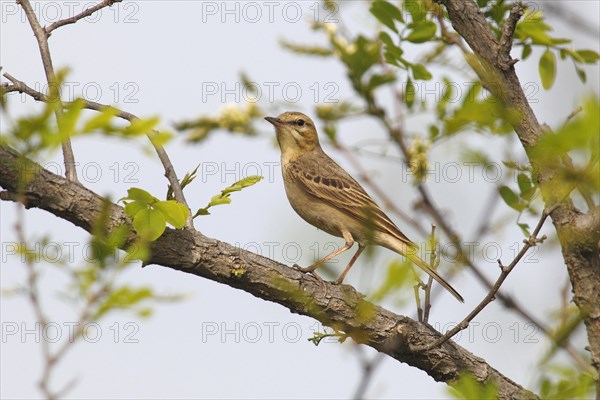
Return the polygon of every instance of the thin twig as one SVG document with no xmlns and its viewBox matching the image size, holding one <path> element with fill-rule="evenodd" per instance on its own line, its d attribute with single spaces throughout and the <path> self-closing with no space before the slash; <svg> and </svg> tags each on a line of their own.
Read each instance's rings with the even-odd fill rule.
<svg viewBox="0 0 600 400">
<path fill-rule="evenodd" d="M 365 394 L 371 380 L 374 375 L 375 370 L 383 360 L 385 357 L 383 353 L 377 353 L 372 359 L 368 360 L 364 358 L 360 359 L 363 371 L 360 381 L 354 394 L 352 399 L 360 400 L 365 398 Z M 362 346 L 359 346 L 359 349 L 362 349 Z"/>
<path fill-rule="evenodd" d="M 583 111 L 583 107 L 581 106 L 579 106 L 568 115 L 565 120 L 562 127 L 564 128 L 576 115 L 582 111 Z"/>
<path fill-rule="evenodd" d="M 159 158 L 165 171 L 165 175 L 171 186 L 176 200 L 189 208 L 178 178 L 168 155 L 161 144 L 157 144 L 152 137 L 158 135 L 158 131 L 153 130 L 147 135 Z M 15 92 L 25 93 L 37 101 L 48 102 L 50 101 L 49 97 L 42 93 L 28 86 L 23 82 L 17 79 L 8 73 L 3 74 L 13 85 L 3 85 L 4 93 Z M 116 116 L 130 122 L 139 119 L 136 115 L 116 108 L 117 107 L 110 106 L 95 102 L 89 101 L 84 99 L 84 108 L 96 111 L 101 111 L 105 110 L 109 107 L 117 111 Z M 193 229 L 192 215 L 190 211 L 186 224 L 186 228 Z M 62 107 L 68 107 L 72 102 L 65 102 Z"/>
<path fill-rule="evenodd" d="M 22 247 L 21 251 L 25 258 L 25 262 L 27 273 L 28 296 L 34 311 L 35 316 L 39 324 L 39 328 L 41 332 L 45 332 L 45 329 L 48 324 L 48 320 L 42 308 L 39 296 L 38 287 L 38 274 L 26 247 L 26 239 L 24 231 L 24 204 L 16 203 L 16 215 L 17 219 L 15 225 L 15 231 L 17 235 L 17 239 Z M 52 357 L 50 349 L 50 343 L 46 340 L 41 340 L 42 352 L 44 359 L 44 365 L 42 375 L 38 385 L 47 399 L 53 399 L 54 397 L 49 387 L 49 382 L 52 364 Z"/>
<path fill-rule="evenodd" d="M 423 322 L 423 310 L 421 305 L 420 292 L 421 285 L 418 283 L 413 286 L 413 287 L 417 309 L 417 314 L 418 320 L 419 322 Z"/>
<path fill-rule="evenodd" d="M 115 3 L 123 1 L 121 0 L 103 0 L 103 1 L 90 8 L 89 8 L 77 15 L 67 18 L 58 21 L 53 23 L 49 26 L 44 29 L 47 37 L 49 37 L 53 31 L 65 25 L 73 24 L 80 20 L 89 16 L 99 10 L 103 8 L 112 6 Z"/>
<path fill-rule="evenodd" d="M 431 290 L 433 283 L 433 279 L 431 275 L 429 275 L 428 281 L 425 287 L 425 298 L 424 313 L 423 322 L 428 323 L 430 313 L 431 305 Z M 432 224 L 431 235 L 431 240 L 433 248 L 430 255 L 430 266 L 433 270 L 437 270 L 437 260 L 435 234 L 436 226 Z"/>
<path fill-rule="evenodd" d="M 58 84 L 53 66 L 48 43 L 48 35 L 45 29 L 41 26 L 29 1 L 30 0 L 17 0 L 17 4 L 21 5 L 26 15 L 37 41 L 47 81 L 50 88 Z M 61 142 L 65 168 L 65 175 L 69 180 L 77 182 L 77 174 L 75 166 L 75 159 L 71 144 L 70 138 L 66 138 Z M 62 107 L 58 107 L 54 109 L 58 124 L 60 124 L 62 113 Z M 52 100 L 61 102 L 59 87 L 57 90 L 57 98 Z"/>
<path fill-rule="evenodd" d="M 508 266 L 504 266 L 499 259 L 498 261 L 501 271 L 500 275 L 492 288 L 484 298 L 460 323 L 433 342 L 427 345 L 411 348 L 412 352 L 428 351 L 439 346 L 451 338 L 457 333 L 467 328 L 472 320 L 495 298 L 496 294 L 505 280 L 519 262 L 525 255 L 531 247 L 533 247 L 547 239 L 545 235 L 538 239 L 538 235 L 543 225 L 547 218 L 557 206 L 550 209 L 545 209 L 536 227 L 530 237 L 523 241 L 525 245 Z"/>
</svg>

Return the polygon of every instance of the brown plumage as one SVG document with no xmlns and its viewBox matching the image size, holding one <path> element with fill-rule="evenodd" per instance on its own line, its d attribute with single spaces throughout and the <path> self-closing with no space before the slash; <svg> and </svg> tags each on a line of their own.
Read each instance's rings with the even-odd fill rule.
<svg viewBox="0 0 600 400">
<path fill-rule="evenodd" d="M 463 299 L 458 292 L 424 261 L 416 255 L 417 246 L 406 237 L 373 200 L 356 180 L 324 153 L 319 143 L 317 131 L 312 120 L 304 114 L 297 112 L 286 112 L 276 117 L 265 117 L 266 120 L 275 126 L 277 138 L 281 151 L 282 171 L 287 197 L 294 210 L 307 222 L 328 233 L 345 239 L 345 245 L 306 268 L 298 268 L 304 272 L 311 272 L 330 259 L 349 249 L 356 241 L 360 247 L 336 282 L 341 283 L 352 266 L 367 245 L 372 244 L 383 246 L 405 256 L 424 270 L 462 303 Z"/>
</svg>

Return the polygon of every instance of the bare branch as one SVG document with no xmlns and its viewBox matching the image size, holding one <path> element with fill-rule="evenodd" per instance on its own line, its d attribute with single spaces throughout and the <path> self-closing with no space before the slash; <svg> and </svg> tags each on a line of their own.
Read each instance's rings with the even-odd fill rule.
<svg viewBox="0 0 600 400">
<path fill-rule="evenodd" d="M 123 0 L 103 0 L 103 1 L 77 15 L 67 18 L 58 21 L 53 23 L 49 26 L 44 29 L 47 37 L 49 37 L 53 31 L 65 25 L 73 24 L 80 20 L 89 16 L 94 13 L 103 8 L 112 6 L 115 3 L 121 2 Z"/>
<path fill-rule="evenodd" d="M 365 394 L 368 387 L 374 375 L 376 368 L 381 364 L 384 359 L 384 353 L 378 353 L 370 359 L 365 358 L 361 359 L 361 365 L 363 370 L 362 375 L 356 390 L 352 398 L 356 400 L 361 400 L 365 398 Z"/>
<path fill-rule="evenodd" d="M 429 275 L 428 281 L 425 287 L 424 311 L 423 322 L 428 323 L 431 306 L 431 290 L 433 283 L 433 279 L 431 275 Z M 432 250 L 430 256 L 429 264 L 432 269 L 436 270 L 439 263 L 437 260 L 437 253 L 435 236 L 436 226 L 432 224 L 431 229 L 431 234 Z"/>
<path fill-rule="evenodd" d="M 46 77 L 49 88 L 57 85 L 56 77 L 52 61 L 48 43 L 48 35 L 45 30 L 40 24 L 30 3 L 29 0 L 17 0 L 17 4 L 20 4 L 24 10 L 31 27 L 37 40 Z M 65 168 L 65 173 L 67 178 L 72 181 L 78 181 L 75 165 L 75 161 L 70 139 L 68 137 L 61 143 Z M 62 113 L 62 107 L 55 108 L 56 119 L 59 123 Z M 61 102 L 59 91 L 57 91 L 57 99 L 52 100 Z"/>
<path fill-rule="evenodd" d="M 176 200 L 189 208 L 179 181 L 174 168 L 167 153 L 162 145 L 158 144 L 153 140 L 153 136 L 157 135 L 158 131 L 154 130 L 147 135 L 159 158 L 165 171 L 165 176 L 168 180 Z M 4 75 L 12 84 L 3 86 L 5 93 L 18 92 L 27 94 L 37 101 L 47 102 L 51 101 L 48 96 L 35 90 L 6 72 Z M 99 103 L 86 100 L 83 107 L 90 110 L 101 111 L 110 108 L 117 110 L 116 116 L 130 122 L 139 119 L 135 114 L 120 110 L 115 107 L 106 105 Z M 187 229 L 193 229 L 192 214 L 190 211 L 186 226 Z M 71 102 L 65 102 L 62 106 L 69 106 Z"/>
<path fill-rule="evenodd" d="M 417 309 L 417 318 L 419 322 L 423 322 L 423 311 L 421 303 L 420 294 L 421 283 L 416 283 L 413 287 L 415 298 Z"/>
</svg>

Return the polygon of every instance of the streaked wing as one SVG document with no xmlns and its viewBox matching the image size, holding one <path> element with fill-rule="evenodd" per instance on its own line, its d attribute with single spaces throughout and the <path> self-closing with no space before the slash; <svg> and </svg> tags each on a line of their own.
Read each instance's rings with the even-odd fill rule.
<svg viewBox="0 0 600 400">
<path fill-rule="evenodd" d="M 369 229 L 387 233 L 408 244 L 413 244 L 396 226 L 365 191 L 358 182 L 326 155 L 323 153 L 316 163 L 312 157 L 312 162 L 306 162 L 301 158 L 289 164 L 286 171 L 290 178 L 302 185 L 306 192 L 324 201 L 339 210 L 364 223 L 367 233 Z"/>
</svg>

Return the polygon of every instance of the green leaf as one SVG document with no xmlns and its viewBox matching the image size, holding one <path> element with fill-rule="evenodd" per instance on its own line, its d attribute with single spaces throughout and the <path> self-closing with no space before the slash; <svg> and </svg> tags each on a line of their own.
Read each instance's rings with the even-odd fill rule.
<svg viewBox="0 0 600 400">
<path fill-rule="evenodd" d="M 518 225 L 522 232 L 524 236 L 528 238 L 531 237 L 531 234 L 529 230 L 529 225 L 525 223 L 520 223 L 516 224 Z"/>
<path fill-rule="evenodd" d="M 311 46 L 301 45 L 289 42 L 284 40 L 280 40 L 280 45 L 284 48 L 298 54 L 317 56 L 325 57 L 333 55 L 335 53 L 330 49 L 319 46 Z"/>
<path fill-rule="evenodd" d="M 350 76 L 354 79 L 360 79 L 365 73 L 369 69 L 380 61 L 380 43 L 381 42 L 365 38 L 360 34 L 357 39 L 353 42 L 352 51 L 349 51 L 342 46 L 338 47 L 342 55 L 341 54 L 342 61 L 346 64 L 350 71 Z"/>
<path fill-rule="evenodd" d="M 527 171 L 529 170 L 528 166 L 524 165 L 522 165 L 513 161 L 502 161 L 503 164 L 508 168 L 513 170 L 522 171 Z"/>
<path fill-rule="evenodd" d="M 588 49 L 584 50 L 577 50 L 576 52 L 583 60 L 583 62 L 588 63 L 593 63 L 597 62 L 600 58 L 600 55 L 596 52 L 592 50 L 586 50 Z"/>
<path fill-rule="evenodd" d="M 499 188 L 499 192 L 502 198 L 507 205 L 514 209 L 518 211 L 522 211 L 526 206 L 520 202 L 519 197 L 515 194 L 513 190 L 508 187 L 503 185 Z"/>
<path fill-rule="evenodd" d="M 519 190 L 521 191 L 521 198 L 527 202 L 531 200 L 537 191 L 537 187 L 533 183 L 529 175 L 525 174 L 521 172 L 517 177 L 517 182 L 519 186 Z"/>
<path fill-rule="evenodd" d="M 403 50 L 397 46 L 387 32 L 382 31 L 379 35 L 380 40 L 384 43 L 384 57 L 386 62 L 393 65 L 403 68 L 406 61 L 402 58 Z"/>
<path fill-rule="evenodd" d="M 426 6 L 423 1 L 415 0 L 404 0 L 403 7 L 403 11 L 407 11 L 411 14 L 411 18 L 413 22 L 419 22 L 424 20 L 427 14 L 427 10 Z"/>
<path fill-rule="evenodd" d="M 382 0 L 375 0 L 370 8 L 370 12 L 383 24 L 391 29 L 395 32 L 398 32 L 394 21 L 404 22 L 402 14 L 400 10 L 389 2 Z"/>
<path fill-rule="evenodd" d="M 540 398 L 547 399 L 580 399 L 593 398 L 596 384 L 593 377 L 569 365 L 553 365 L 550 369 L 552 378 L 546 374 L 542 378 L 540 384 Z"/>
<path fill-rule="evenodd" d="M 468 400 L 474 399 L 485 400 L 496 400 L 498 396 L 497 390 L 494 384 L 490 382 L 484 383 L 479 382 L 471 373 L 465 373 L 449 388 L 449 392 L 454 398 Z"/>
<path fill-rule="evenodd" d="M 530 177 L 523 173 L 519 173 L 517 177 L 517 181 L 519 188 L 522 194 L 523 193 L 529 191 L 533 186 Z"/>
<path fill-rule="evenodd" d="M 562 127 L 553 134 L 544 135 L 535 149 L 537 155 L 541 160 L 548 159 L 552 159 L 557 155 L 562 155 L 570 151 L 578 149 L 583 150 L 589 149 L 591 151 L 597 153 L 600 146 L 598 133 L 600 130 L 600 114 L 597 112 L 600 107 L 599 100 L 595 97 L 591 97 L 584 102 L 582 106 L 583 110 Z"/>
<path fill-rule="evenodd" d="M 551 88 L 554 82 L 556 75 L 556 61 L 555 56 L 550 50 L 546 50 L 540 59 L 539 64 L 539 71 L 543 87 L 547 90 Z"/>
<path fill-rule="evenodd" d="M 564 48 L 560 48 L 559 51 L 560 57 L 563 61 L 567 56 L 570 56 L 575 62 L 579 63 L 583 63 L 584 59 L 575 51 L 570 49 Z"/>
<path fill-rule="evenodd" d="M 153 207 L 157 210 L 163 213 L 167 221 L 173 226 L 178 229 L 182 229 L 185 224 L 187 218 L 189 214 L 189 210 L 185 205 L 174 200 L 169 200 L 165 201 L 160 201 L 153 204 Z"/>
<path fill-rule="evenodd" d="M 180 184 L 182 191 L 187 186 L 193 182 L 196 177 L 196 175 L 197 171 L 200 166 L 200 164 L 198 164 L 194 170 L 190 173 L 191 172 L 186 172 L 185 176 L 181 179 Z M 167 200 L 174 200 L 174 198 L 173 189 L 170 184 L 169 184 L 166 196 Z"/>
<path fill-rule="evenodd" d="M 438 138 L 440 134 L 440 130 L 438 126 L 434 125 L 430 125 L 428 131 L 429 129 L 429 137 L 432 141 L 437 138 Z"/>
<path fill-rule="evenodd" d="M 97 130 L 110 131 L 114 130 L 113 129 L 110 124 L 112 118 L 118 114 L 118 110 L 112 107 L 106 107 L 101 111 L 87 121 L 84 125 L 82 130 L 85 134 Z"/>
<path fill-rule="evenodd" d="M 148 241 L 153 241 L 162 235 L 166 227 L 166 219 L 163 213 L 154 209 L 146 209 L 138 212 L 133 219 L 133 226 L 140 237 Z"/>
<path fill-rule="evenodd" d="M 212 197 L 208 207 L 213 206 L 225 204 L 230 204 L 231 202 L 229 195 L 221 193 Z"/>
<path fill-rule="evenodd" d="M 78 98 L 69 105 L 64 111 L 60 117 L 58 121 L 60 136 L 63 140 L 74 135 L 75 133 L 75 127 L 83 109 L 85 105 L 85 100 Z"/>
<path fill-rule="evenodd" d="M 371 90 L 375 89 L 380 86 L 394 82 L 396 80 L 396 76 L 392 73 L 389 73 L 385 74 L 374 74 L 370 77 L 368 85 L 368 89 Z"/>
<path fill-rule="evenodd" d="M 571 41 L 570 39 L 562 38 L 551 38 L 551 41 L 553 45 L 566 44 L 571 43 Z"/>
<path fill-rule="evenodd" d="M 98 319 L 110 311 L 115 310 L 125 310 L 130 309 L 135 305 L 145 300 L 149 300 L 155 297 L 155 296 L 151 288 L 145 288 L 135 289 L 125 286 L 111 291 L 98 308 L 94 314 L 94 320 Z"/>
<path fill-rule="evenodd" d="M 142 189 L 137 188 L 133 187 L 128 189 L 127 193 L 127 197 L 123 199 L 141 202 L 145 204 L 150 204 L 159 200 L 157 199 L 148 192 Z"/>
<path fill-rule="evenodd" d="M 576 66 L 575 65 L 576 72 L 578 76 L 582 83 L 586 83 L 587 79 L 587 77 L 586 73 L 583 69 Z"/>
<path fill-rule="evenodd" d="M 523 47 L 522 56 L 521 55 L 522 60 L 524 60 L 528 58 L 532 51 L 532 46 L 528 45 L 524 45 Z"/>
<path fill-rule="evenodd" d="M 206 207 L 200 209 L 194 214 L 193 218 L 202 215 L 210 215 L 208 209 L 213 206 L 231 203 L 230 194 L 233 192 L 241 191 L 242 189 L 253 185 L 260 181 L 264 177 L 260 176 L 251 176 L 244 178 L 223 190 L 222 189 L 221 193 L 212 197 L 209 203 Z"/>
<path fill-rule="evenodd" d="M 208 211 L 208 207 L 203 208 L 199 209 L 198 209 L 196 213 L 194 214 L 193 218 L 197 217 L 198 216 L 206 215 L 210 215 L 210 212 Z"/>
<path fill-rule="evenodd" d="M 411 64 L 411 69 L 413 74 L 413 78 L 416 80 L 430 80 L 432 77 L 431 73 L 427 70 L 425 66 L 421 64 Z"/>
<path fill-rule="evenodd" d="M 173 134 L 169 132 L 163 132 L 153 131 L 149 133 L 149 138 L 153 145 L 156 146 L 162 147 L 163 146 L 173 138 Z"/>
<path fill-rule="evenodd" d="M 398 289 L 410 285 L 412 282 L 412 268 L 409 262 L 402 262 L 395 260 L 388 265 L 387 270 L 386 277 L 381 284 L 373 294 L 371 299 L 376 302 L 380 302 L 390 295 L 396 295 L 399 293 Z"/>
<path fill-rule="evenodd" d="M 251 186 L 257 183 L 264 178 L 261 176 L 248 176 L 236 182 L 232 185 L 222 191 L 223 194 L 227 194 L 233 192 L 240 191 L 244 188 Z"/>
<path fill-rule="evenodd" d="M 140 211 L 148 208 L 148 204 L 144 202 L 138 201 L 133 201 L 126 204 L 124 210 L 126 214 L 127 215 L 132 218 Z"/>
<path fill-rule="evenodd" d="M 149 134 L 158 123 L 160 119 L 157 117 L 153 117 L 145 119 L 135 119 L 131 121 L 130 125 L 126 127 L 122 132 L 126 135 L 134 135 Z"/>
<path fill-rule="evenodd" d="M 532 12 L 526 11 L 525 15 L 517 25 L 514 36 L 524 42 L 529 39 L 533 45 L 553 46 L 554 44 L 553 39 L 546 33 L 552 28 L 543 21 L 543 20 L 541 11 Z"/>
<path fill-rule="evenodd" d="M 422 43 L 428 41 L 433 38 L 435 34 L 437 29 L 437 25 L 431 21 L 426 20 L 418 23 L 412 23 L 407 26 L 411 29 L 410 34 L 405 39 L 413 43 Z"/>
</svg>

